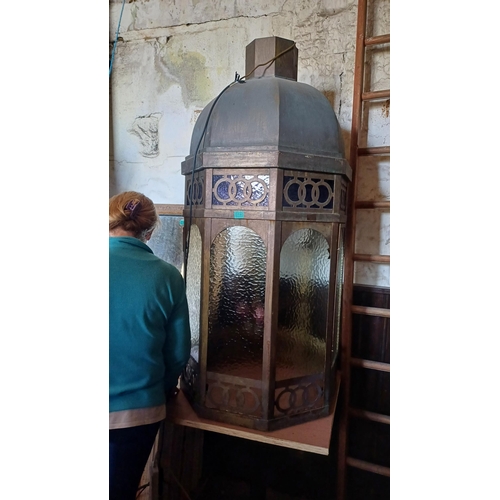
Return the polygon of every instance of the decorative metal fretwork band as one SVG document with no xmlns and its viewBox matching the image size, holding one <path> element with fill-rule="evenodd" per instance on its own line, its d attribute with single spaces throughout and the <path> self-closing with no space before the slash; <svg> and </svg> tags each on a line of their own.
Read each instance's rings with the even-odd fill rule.
<svg viewBox="0 0 500 500">
<path fill-rule="evenodd" d="M 247 386 L 239 386 L 220 381 L 209 381 L 207 393 L 207 399 L 211 405 L 219 409 L 231 411 L 242 414 L 254 414 L 261 406 L 260 396 L 251 388 Z"/>
<path fill-rule="evenodd" d="M 323 387 L 317 382 L 306 382 L 303 384 L 298 384 L 288 385 L 281 390 L 277 389 L 277 393 L 275 401 L 275 408 L 279 413 L 287 415 L 304 412 L 311 409 L 316 406 L 323 396 Z"/>
<path fill-rule="evenodd" d="M 186 204 L 187 206 L 191 205 L 191 198 L 193 201 L 193 205 L 204 205 L 204 189 L 205 179 L 204 174 L 197 172 L 194 176 L 194 181 L 191 194 L 191 183 L 192 177 L 187 175 L 186 190 Z"/>
<path fill-rule="evenodd" d="M 253 207 L 268 206 L 269 200 L 269 175 L 260 175 L 248 174 L 246 175 L 213 175 L 212 188 L 212 205 L 227 206 L 238 206 Z"/>
<path fill-rule="evenodd" d="M 334 197 L 334 179 L 325 177 L 323 178 L 312 178 L 310 177 L 285 175 L 283 179 L 283 198 L 282 203 L 283 207 L 323 209 L 333 209 Z"/>
</svg>

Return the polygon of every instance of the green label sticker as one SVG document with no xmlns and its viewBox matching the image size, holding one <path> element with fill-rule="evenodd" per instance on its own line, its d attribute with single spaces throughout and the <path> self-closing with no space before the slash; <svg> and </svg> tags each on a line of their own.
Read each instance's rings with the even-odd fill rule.
<svg viewBox="0 0 500 500">
<path fill-rule="evenodd" d="M 184 219 L 181 219 L 179 222 L 180 226 L 183 227 L 184 225 Z"/>
<path fill-rule="evenodd" d="M 244 212 L 242 211 L 234 211 L 234 218 L 237 219 L 243 219 L 244 217 Z"/>
</svg>

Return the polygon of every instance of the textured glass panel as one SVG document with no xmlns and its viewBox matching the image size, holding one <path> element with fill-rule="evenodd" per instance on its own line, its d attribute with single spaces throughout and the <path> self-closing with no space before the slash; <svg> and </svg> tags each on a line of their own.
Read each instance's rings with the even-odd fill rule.
<svg viewBox="0 0 500 500">
<path fill-rule="evenodd" d="M 333 367 L 337 357 L 339 348 L 339 343 L 341 327 L 341 316 L 342 298 L 344 279 L 344 240 L 345 228 L 340 226 L 339 234 L 337 260 L 336 275 L 336 311 L 334 321 L 334 337 L 332 343 L 332 347 L 331 366 Z"/>
<path fill-rule="evenodd" d="M 182 270 L 183 262 L 182 234 L 183 229 L 180 223 L 184 218 L 181 216 L 161 215 L 160 218 L 161 225 L 153 232 L 151 239 L 147 243 L 155 255 L 175 266 L 180 271 Z"/>
<path fill-rule="evenodd" d="M 196 225 L 192 225 L 190 232 L 189 249 L 187 267 L 186 292 L 189 310 L 191 334 L 191 355 L 198 363 L 199 359 L 200 331 L 200 307 L 201 285 L 201 267 L 202 245 L 201 235 L 199 229 Z"/>
<path fill-rule="evenodd" d="M 210 264 L 209 320 L 207 369 L 210 371 L 260 380 L 262 376 L 262 360 L 264 320 L 264 306 L 266 274 L 266 248 L 261 238 L 248 227 L 229 227 L 217 235 L 211 247 Z"/>
<path fill-rule="evenodd" d="M 280 264 L 279 313 L 278 320 L 276 380 L 281 380 L 292 377 L 325 372 L 327 306 L 330 268 L 329 249 L 326 239 L 318 232 L 310 229 L 303 229 L 293 233 L 285 242 L 281 251 Z"/>
</svg>

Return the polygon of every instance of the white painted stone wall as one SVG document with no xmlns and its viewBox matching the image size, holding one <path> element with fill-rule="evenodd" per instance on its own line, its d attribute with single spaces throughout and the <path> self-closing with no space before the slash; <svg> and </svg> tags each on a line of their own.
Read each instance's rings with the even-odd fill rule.
<svg viewBox="0 0 500 500">
<path fill-rule="evenodd" d="M 110 195 L 129 189 L 142 191 L 156 203 L 183 204 L 184 178 L 180 173 L 181 163 L 189 153 L 191 134 L 197 118 L 204 107 L 234 80 L 235 73 L 245 74 L 245 47 L 256 38 L 275 36 L 295 40 L 298 50 L 298 81 L 309 84 L 319 90 L 327 97 L 336 113 L 341 127 L 347 158 L 351 123 L 357 5 L 356 0 L 212 0 L 125 0 L 110 80 Z M 389 214 L 373 210 L 358 216 L 357 253 L 389 253 Z M 357 199 L 389 200 L 389 161 L 385 158 L 365 161 L 361 164 L 362 173 Z M 363 134 L 367 146 L 389 144 L 389 103 L 370 105 L 368 133 Z M 389 51 L 374 51 L 371 60 L 370 90 L 389 88 Z M 388 266 L 366 264 L 356 267 L 356 282 L 389 286 Z M 389 33 L 389 0 L 377 0 L 377 9 L 369 13 L 374 35 Z M 123 0 L 110 0 L 110 43 L 114 42 Z"/>
</svg>

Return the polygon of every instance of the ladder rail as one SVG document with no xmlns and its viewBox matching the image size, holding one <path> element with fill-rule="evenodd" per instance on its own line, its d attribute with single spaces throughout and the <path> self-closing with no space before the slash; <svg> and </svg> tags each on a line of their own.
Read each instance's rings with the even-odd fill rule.
<svg viewBox="0 0 500 500">
<path fill-rule="evenodd" d="M 365 38 L 367 10 L 367 0 L 358 0 L 356 39 L 355 52 L 355 65 L 353 85 L 353 105 L 351 127 L 351 137 L 349 161 L 352 171 L 352 181 L 349 186 L 345 243 L 344 282 L 344 288 L 342 302 L 341 360 L 342 381 L 341 398 L 341 411 L 338 450 L 338 473 L 337 496 L 339 500 L 344 500 L 346 496 L 346 479 L 348 435 L 348 414 L 350 390 L 350 371 L 349 360 L 351 356 L 351 349 L 350 334 L 352 327 L 352 318 L 351 313 L 353 289 L 354 265 L 353 259 L 355 240 L 355 220 L 356 179 L 358 136 L 361 119 L 362 103 L 361 98 L 365 56 Z"/>
<path fill-rule="evenodd" d="M 350 407 L 351 377 L 351 367 L 358 367 L 390 373 L 390 364 L 352 357 L 352 346 L 351 342 L 353 322 L 353 314 L 358 314 L 390 318 L 390 309 L 353 305 L 354 275 L 355 262 L 363 262 L 390 263 L 390 255 L 355 254 L 356 232 L 356 211 L 360 209 L 377 209 L 390 210 L 390 200 L 356 200 L 357 190 L 358 158 L 362 156 L 390 156 L 390 146 L 360 148 L 358 143 L 363 119 L 363 103 L 390 98 L 390 90 L 368 91 L 364 90 L 366 47 L 390 43 L 390 34 L 366 37 L 367 23 L 368 0 L 358 0 L 353 97 L 350 152 L 349 161 L 352 171 L 352 180 L 349 186 L 345 242 L 344 287 L 342 302 L 342 323 L 340 351 L 342 379 L 340 423 L 338 450 L 338 466 L 337 499 L 342 500 L 346 499 L 347 481 L 347 466 L 353 467 L 389 477 L 390 473 L 389 468 L 350 457 L 348 453 L 349 416 L 358 417 L 389 425 L 390 421 L 389 416 Z"/>
</svg>

